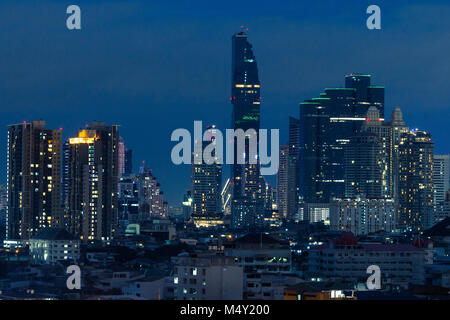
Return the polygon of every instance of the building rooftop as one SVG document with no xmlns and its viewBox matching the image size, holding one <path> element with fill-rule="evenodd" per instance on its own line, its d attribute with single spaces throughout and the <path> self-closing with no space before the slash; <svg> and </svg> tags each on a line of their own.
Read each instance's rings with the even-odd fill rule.
<svg viewBox="0 0 450 320">
<path fill-rule="evenodd" d="M 36 235 L 31 238 L 34 240 L 76 240 L 76 238 L 71 234 L 69 232 L 62 228 L 52 227 L 46 227 L 48 228 L 41 229 Z"/>
<path fill-rule="evenodd" d="M 425 230 L 424 232 L 424 236 L 430 236 L 428 237 L 439 236 L 450 236 L 450 217 L 447 217 L 429 229 Z"/>
<path fill-rule="evenodd" d="M 237 243 L 247 243 L 258 244 L 262 243 L 263 244 L 277 244 L 281 243 L 280 241 L 270 236 L 263 233 L 250 233 L 236 240 Z"/>
</svg>

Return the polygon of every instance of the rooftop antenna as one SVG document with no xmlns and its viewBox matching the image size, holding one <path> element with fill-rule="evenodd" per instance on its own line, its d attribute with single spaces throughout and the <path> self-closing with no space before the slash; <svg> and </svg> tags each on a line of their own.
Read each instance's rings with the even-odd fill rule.
<svg viewBox="0 0 450 320">
<path fill-rule="evenodd" d="M 142 166 L 140 168 L 139 173 L 142 174 L 144 173 L 145 167 L 145 160 L 142 161 Z"/>
</svg>

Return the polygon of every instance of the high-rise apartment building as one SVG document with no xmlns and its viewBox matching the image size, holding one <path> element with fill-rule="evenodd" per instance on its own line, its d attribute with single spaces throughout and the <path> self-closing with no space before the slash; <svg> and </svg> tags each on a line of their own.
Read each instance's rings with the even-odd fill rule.
<svg viewBox="0 0 450 320">
<path fill-rule="evenodd" d="M 66 229 L 85 242 L 92 242 L 98 240 L 108 241 L 112 239 L 116 231 L 118 220 L 118 146 L 119 138 L 117 126 L 107 126 L 102 122 L 93 122 L 84 130 L 80 130 L 77 137 L 69 138 L 68 165 L 68 182 L 67 207 L 65 217 Z"/>
<path fill-rule="evenodd" d="M 288 177 L 289 155 L 289 145 L 280 146 L 279 155 L 279 166 L 277 178 L 277 206 L 280 214 L 285 218 L 287 217 L 288 207 Z"/>
<path fill-rule="evenodd" d="M 430 227 L 434 224 L 433 213 L 434 209 L 433 202 L 434 198 L 433 185 L 433 166 L 434 144 L 429 133 L 423 131 L 411 130 L 410 132 L 402 134 L 399 149 L 399 211 L 398 220 L 400 229 L 419 231 Z"/>
<path fill-rule="evenodd" d="M 400 145 L 402 141 L 401 137 L 402 137 L 410 131 L 409 127 L 406 124 L 403 119 L 403 115 L 401 110 L 399 107 L 395 107 L 391 114 L 391 119 L 389 123 L 389 127 L 391 128 L 391 140 L 392 153 L 391 151 L 392 159 L 392 168 L 391 173 L 392 189 L 393 199 L 397 202 L 399 201 L 400 195 Z"/>
<path fill-rule="evenodd" d="M 125 145 L 124 141 L 122 137 L 119 137 L 118 148 L 118 170 L 119 176 L 123 175 L 125 172 Z"/>
<path fill-rule="evenodd" d="M 300 200 L 299 197 L 299 170 L 300 148 L 300 120 L 293 117 L 289 117 L 289 143 L 288 166 L 287 193 L 287 212 L 285 218 L 289 221 L 294 220 L 298 213 Z"/>
<path fill-rule="evenodd" d="M 198 154 L 194 151 L 193 156 L 191 177 L 192 179 L 192 213 L 191 218 L 197 227 L 207 227 L 216 225 L 222 222 L 222 203 L 221 199 L 222 171 L 222 164 L 216 163 L 220 161 L 215 154 L 212 154 L 214 163 L 205 163 L 203 156 L 203 152 L 208 145 L 213 145 L 215 149 L 216 141 L 215 137 L 217 130 L 214 125 L 207 128 L 207 135 L 205 141 L 201 142 L 202 146 L 199 151 L 202 154 Z"/>
<path fill-rule="evenodd" d="M 394 129 L 390 122 L 383 121 L 380 116 L 380 112 L 376 107 L 372 106 L 368 110 L 365 117 L 366 119 L 361 128 L 361 132 L 364 134 L 371 134 L 376 136 L 380 151 L 376 168 L 380 185 L 380 193 L 374 195 L 374 197 L 389 198 L 393 198 L 394 196 L 393 188 L 394 168 L 394 153 L 396 149 L 394 147 L 394 139 L 393 135 Z M 349 197 L 354 195 L 345 195 Z"/>
<path fill-rule="evenodd" d="M 346 147 L 345 152 L 345 197 L 355 197 L 358 195 L 363 195 L 369 198 L 381 198 L 382 194 L 382 159 L 383 151 L 382 144 L 379 138 L 376 134 L 368 132 L 364 132 L 350 138 L 350 141 Z"/>
<path fill-rule="evenodd" d="M 450 155 L 434 155 L 433 162 L 433 173 L 434 195 L 434 210 L 436 219 L 435 224 L 442 218 L 446 216 L 444 212 L 444 207 L 446 198 L 446 194 L 450 188 Z"/>
<path fill-rule="evenodd" d="M 7 166 L 7 188 L 6 239 L 28 239 L 41 229 L 46 227 L 59 226 L 61 222 L 61 178 L 60 174 L 61 166 L 61 130 L 45 129 L 45 121 L 33 121 L 29 123 L 10 125 L 8 129 Z"/>
</svg>

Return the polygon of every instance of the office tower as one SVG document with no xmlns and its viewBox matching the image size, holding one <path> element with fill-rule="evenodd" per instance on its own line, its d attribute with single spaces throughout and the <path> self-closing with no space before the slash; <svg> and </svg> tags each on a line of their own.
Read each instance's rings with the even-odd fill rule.
<svg viewBox="0 0 450 320">
<path fill-rule="evenodd" d="M 433 223 L 433 213 L 434 209 L 433 202 L 433 163 L 434 145 L 428 132 L 413 130 L 402 135 L 399 150 L 399 211 L 398 220 L 400 229 L 418 231 L 431 227 Z"/>
<path fill-rule="evenodd" d="M 288 203 L 288 173 L 289 145 L 280 146 L 279 155 L 279 166 L 277 178 L 277 188 L 278 196 L 277 203 L 278 209 L 280 214 L 285 218 L 287 217 Z"/>
<path fill-rule="evenodd" d="M 447 215 L 443 213 L 444 211 L 444 206 L 446 198 L 446 194 L 450 188 L 450 155 L 434 155 L 433 162 L 433 173 L 434 195 L 434 208 L 436 219 L 435 223 L 440 222 L 438 221 Z"/>
<path fill-rule="evenodd" d="M 210 145 L 216 146 L 216 141 L 215 136 L 217 132 L 215 125 L 207 127 L 206 141 L 201 141 L 200 155 L 194 151 L 193 156 L 191 177 L 192 181 L 192 213 L 191 218 L 197 227 L 205 227 L 214 226 L 223 222 L 221 219 L 222 215 L 221 187 L 222 183 L 222 164 L 218 164 L 219 160 L 214 153 L 212 155 L 214 163 L 210 164 L 206 163 L 202 155 L 205 148 Z"/>
<path fill-rule="evenodd" d="M 155 176 L 153 176 L 152 170 L 148 168 L 141 167 L 140 173 L 138 177 L 139 198 L 140 206 L 140 210 L 143 219 L 154 218 L 168 218 L 168 208 L 167 204 L 164 200 L 164 196 L 160 185 Z"/>
<path fill-rule="evenodd" d="M 371 75 L 355 74 L 350 74 L 345 76 L 345 88 L 355 88 L 355 103 L 353 112 L 353 116 L 357 118 L 364 118 L 368 109 L 371 107 L 375 107 L 379 110 L 382 117 L 384 118 L 384 86 L 371 86 Z"/>
<path fill-rule="evenodd" d="M 258 132 L 260 125 L 260 85 L 257 64 L 253 51 L 252 46 L 247 39 L 247 34 L 241 31 L 232 37 L 232 91 L 231 102 L 233 106 L 232 119 L 232 127 L 235 129 L 241 129 L 245 132 L 249 129 L 253 129 Z M 232 206 L 231 226 L 234 228 L 250 228 L 262 226 L 263 222 L 263 215 L 264 203 L 262 195 L 263 181 L 260 171 L 260 164 L 249 164 L 249 156 L 245 157 L 245 164 L 237 164 L 236 139 L 235 140 L 235 159 L 231 174 L 233 190 L 232 195 Z M 249 155 L 249 142 L 246 138 L 245 145 L 245 154 Z"/>
<path fill-rule="evenodd" d="M 382 198 L 382 144 L 379 138 L 376 134 L 369 132 L 363 132 L 350 138 L 350 141 L 347 145 L 345 151 L 345 197 L 355 197 L 358 195 L 363 195 L 368 198 Z"/>
<path fill-rule="evenodd" d="M 125 175 L 129 175 L 133 173 L 132 156 L 132 150 L 127 148 L 125 148 L 124 159 L 124 173 Z"/>
<path fill-rule="evenodd" d="M 93 122 L 84 130 L 80 130 L 77 137 L 69 138 L 68 173 L 68 189 L 67 200 L 68 208 L 66 214 L 66 228 L 84 242 L 90 242 L 102 240 L 107 241 L 111 240 L 115 234 L 118 222 L 118 145 L 119 139 L 118 126 L 106 126 L 104 122 Z"/>
<path fill-rule="evenodd" d="M 53 226 L 59 226 L 61 222 L 61 191 L 60 187 L 61 181 L 60 171 L 61 167 L 61 130 L 45 129 L 45 121 L 33 121 L 29 123 L 17 124 L 8 126 L 7 169 L 7 184 L 6 239 L 28 239 L 40 229 Z"/>
<path fill-rule="evenodd" d="M 341 197 L 345 194 L 344 173 L 344 151 L 351 138 L 360 131 L 368 109 L 373 106 L 379 110 L 382 118 L 384 118 L 384 87 L 371 86 L 371 75 L 350 74 L 345 77 L 345 88 L 326 88 L 320 97 L 307 100 L 300 104 L 300 147 L 299 174 L 300 197 L 302 201 L 309 203 L 325 203 L 334 197 Z"/>
<path fill-rule="evenodd" d="M 299 181 L 301 201 L 308 203 L 321 203 L 328 202 L 329 198 L 329 185 L 325 180 L 325 169 L 326 159 L 325 155 L 326 147 L 326 127 L 329 122 L 329 117 L 324 113 L 325 109 L 319 102 L 310 101 L 306 101 L 300 104 L 300 149 L 299 172 Z"/>
</svg>

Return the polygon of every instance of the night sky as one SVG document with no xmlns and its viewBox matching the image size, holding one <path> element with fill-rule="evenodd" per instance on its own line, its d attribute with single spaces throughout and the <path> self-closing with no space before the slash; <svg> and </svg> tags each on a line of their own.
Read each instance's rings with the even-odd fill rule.
<svg viewBox="0 0 450 320">
<path fill-rule="evenodd" d="M 232 107 L 229 100 L 231 75 L 231 36 L 243 25 L 249 28 L 249 40 L 253 45 L 260 73 L 262 102 L 262 128 L 280 128 L 281 144 L 287 143 L 288 116 L 298 116 L 298 104 L 302 101 L 319 95 L 323 88 L 343 86 L 345 73 L 372 73 L 372 84 L 386 86 L 386 113 L 389 119 L 393 106 L 401 106 L 407 125 L 432 132 L 436 153 L 449 153 L 450 81 L 450 4 L 446 1 L 365 1 L 361 0 L 329 1 L 159 1 L 137 0 L 118 1 L 44 0 L 9 1 L 1 0 L 0 8 L 0 126 L 5 131 L 0 136 L 0 162 L 3 166 L 0 182 L 6 181 L 6 141 L 8 124 L 43 119 L 49 128 L 63 128 L 64 138 L 76 135 L 77 130 L 92 120 L 105 121 L 109 124 L 118 124 L 126 145 L 133 150 L 135 171 L 143 159 L 159 180 L 170 205 L 179 205 L 184 192 L 190 185 L 188 165 L 174 166 L 170 159 L 170 150 L 175 143 L 170 141 L 171 132 L 178 127 L 193 130 L 193 120 L 202 120 L 204 124 L 216 123 L 221 129 L 230 128 Z M 80 5 L 82 12 L 82 31 L 69 31 L 66 27 L 66 7 L 72 4 Z M 366 7 L 374 3 L 381 7 L 382 30 L 369 31 L 366 27 Z"/>
</svg>

